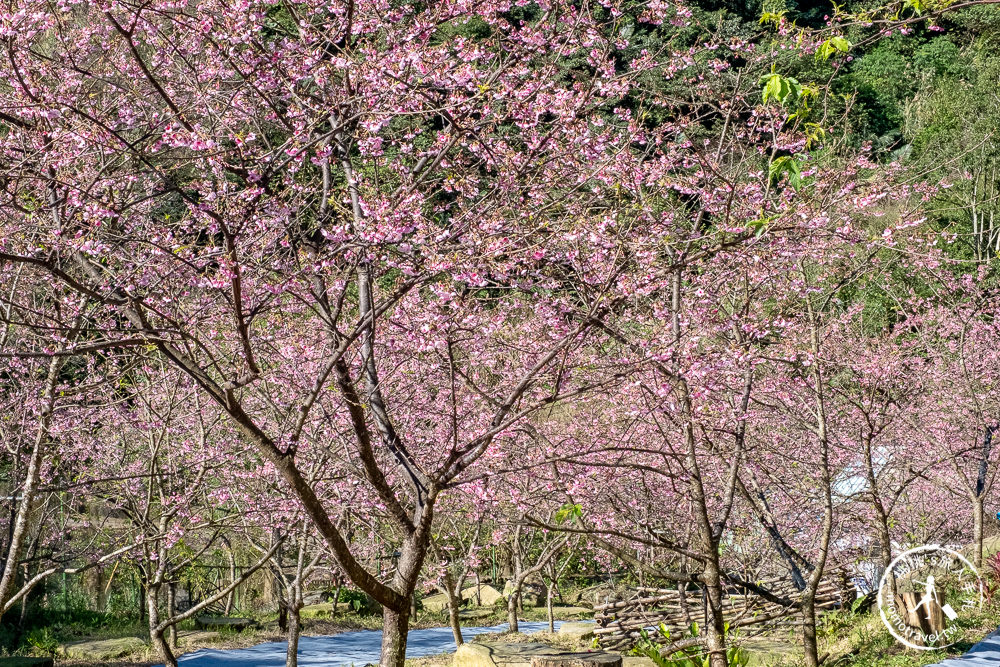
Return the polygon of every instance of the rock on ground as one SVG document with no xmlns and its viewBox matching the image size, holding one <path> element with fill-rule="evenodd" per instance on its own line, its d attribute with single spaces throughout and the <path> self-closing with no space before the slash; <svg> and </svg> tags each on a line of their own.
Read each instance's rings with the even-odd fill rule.
<svg viewBox="0 0 1000 667">
<path fill-rule="evenodd" d="M 300 616 L 302 619 L 325 618 L 331 618 L 333 614 L 333 607 L 332 603 L 315 603 L 317 604 L 304 605 L 300 611 Z"/>
<path fill-rule="evenodd" d="M 534 642 L 522 643 L 489 643 L 467 642 L 458 648 L 452 662 L 452 667 L 531 667 L 533 657 L 543 657 L 550 660 L 555 659 L 571 664 L 577 659 L 596 660 L 605 660 L 614 665 L 622 656 L 601 651 L 581 652 L 573 652 L 546 644 Z"/>
<path fill-rule="evenodd" d="M 115 659 L 144 649 L 147 644 L 145 640 L 137 637 L 124 637 L 112 639 L 78 641 L 60 645 L 60 652 L 64 657 L 77 660 L 96 661 Z"/>
<path fill-rule="evenodd" d="M 558 632 L 559 635 L 581 641 L 591 639 L 594 637 L 595 624 L 582 622 L 567 622 L 562 625 Z"/>
<path fill-rule="evenodd" d="M 424 609 L 431 612 L 439 612 L 447 609 L 448 601 L 447 596 L 443 594 L 437 594 L 423 598 L 422 603 Z M 504 596 L 492 586 L 483 584 L 479 588 L 479 597 L 483 606 L 491 607 Z M 470 586 L 462 590 L 462 596 L 463 600 L 471 600 L 476 598 L 476 586 Z"/>
<path fill-rule="evenodd" d="M 479 587 L 479 596 L 483 606 L 494 606 L 499 600 L 503 598 L 502 594 L 492 586 L 484 584 Z M 463 590 L 463 599 L 474 599 L 476 594 L 476 587 L 473 586 Z"/>
</svg>

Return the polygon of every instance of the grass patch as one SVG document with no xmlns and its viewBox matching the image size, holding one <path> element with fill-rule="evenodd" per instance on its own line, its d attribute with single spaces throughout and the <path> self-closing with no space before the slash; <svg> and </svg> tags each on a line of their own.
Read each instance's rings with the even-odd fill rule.
<svg viewBox="0 0 1000 667">
<path fill-rule="evenodd" d="M 821 640 L 820 653 L 826 652 L 830 654 L 827 664 L 839 667 L 922 667 L 962 655 L 983 638 L 1000 627 L 1000 605 L 995 599 L 978 610 L 967 612 L 955 622 L 961 633 L 959 641 L 946 649 L 922 651 L 906 647 L 893 637 L 883 623 L 876 608 L 865 614 L 842 611 L 824 615 L 818 629 Z"/>
</svg>

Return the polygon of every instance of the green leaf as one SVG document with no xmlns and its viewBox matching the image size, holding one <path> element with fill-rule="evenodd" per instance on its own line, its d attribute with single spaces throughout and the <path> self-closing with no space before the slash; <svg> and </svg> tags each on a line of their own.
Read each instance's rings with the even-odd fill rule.
<svg viewBox="0 0 1000 667">
<path fill-rule="evenodd" d="M 556 522 L 560 524 L 565 523 L 573 523 L 582 518 L 582 506 L 578 504 L 568 503 L 564 505 L 556 512 L 555 517 Z"/>
<path fill-rule="evenodd" d="M 771 11 L 763 11 L 759 22 L 761 25 L 772 24 L 776 26 L 779 25 L 786 12 L 782 10 L 777 12 Z"/>
<path fill-rule="evenodd" d="M 787 175 L 789 185 L 796 189 L 801 186 L 802 180 L 801 167 L 797 159 L 791 156 L 781 156 L 772 161 L 769 167 L 769 182 L 774 183 L 779 181 L 783 175 Z"/>
<path fill-rule="evenodd" d="M 817 58 L 821 58 L 826 61 L 832 56 L 839 53 L 845 54 L 851 49 L 851 44 L 847 39 L 842 36 L 836 36 L 827 40 L 821 44 L 817 51 Z"/>
<path fill-rule="evenodd" d="M 783 106 L 789 106 L 794 104 L 802 95 L 803 87 L 796 79 L 789 77 L 785 77 L 777 73 L 773 72 L 760 78 L 760 82 L 763 86 L 762 93 L 762 99 L 765 104 L 772 100 L 779 102 Z"/>
<path fill-rule="evenodd" d="M 764 103 L 766 103 L 772 99 L 780 99 L 781 85 L 781 75 L 774 74 L 764 77 L 767 79 L 763 88 L 762 97 Z"/>
</svg>

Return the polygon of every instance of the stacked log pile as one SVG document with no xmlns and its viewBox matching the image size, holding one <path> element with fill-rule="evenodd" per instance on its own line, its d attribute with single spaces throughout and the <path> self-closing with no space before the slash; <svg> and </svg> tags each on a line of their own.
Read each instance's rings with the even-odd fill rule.
<svg viewBox="0 0 1000 667">
<path fill-rule="evenodd" d="M 667 642 L 655 629 L 662 623 L 670 630 L 675 640 L 695 622 L 702 626 L 707 620 L 706 602 L 700 590 L 691 588 L 687 590 L 641 587 L 635 589 L 630 598 L 595 605 L 596 636 L 601 648 L 621 650 L 635 643 L 642 629 L 647 629 L 652 640 Z M 753 582 L 777 598 L 790 600 L 791 605 L 784 605 L 735 589 L 725 591 L 723 602 L 724 616 L 731 629 L 740 628 L 744 634 L 749 628 L 754 633 L 780 626 L 795 625 L 801 623 L 796 603 L 800 595 L 789 580 Z M 844 587 L 834 581 L 824 580 L 817 591 L 816 608 L 818 613 L 838 608 L 846 601 Z"/>
</svg>

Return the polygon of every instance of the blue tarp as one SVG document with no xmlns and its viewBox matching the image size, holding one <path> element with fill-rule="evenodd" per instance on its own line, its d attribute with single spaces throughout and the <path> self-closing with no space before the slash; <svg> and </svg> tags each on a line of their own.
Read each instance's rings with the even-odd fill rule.
<svg viewBox="0 0 1000 667">
<path fill-rule="evenodd" d="M 302 667 L 346 667 L 353 664 L 359 667 L 372 663 L 378 664 L 382 635 L 381 631 L 353 631 L 331 636 L 301 637 L 299 645 L 298 664 Z M 184 667 L 284 667 L 287 642 L 273 642 L 242 649 L 202 649 L 180 656 L 177 661 Z M 408 635 L 407 657 L 412 658 L 454 651 L 456 647 L 449 627 L 412 630 Z M 479 634 L 506 631 L 507 623 L 495 626 L 463 628 L 463 636 L 467 639 Z M 547 630 L 547 622 L 520 622 L 520 632 L 529 633 Z M 556 621 L 556 628 L 563 623 Z"/>
<path fill-rule="evenodd" d="M 976 644 L 965 654 L 959 657 L 947 659 L 929 667 L 998 667 L 1000 663 L 1000 631 L 998 629 Z"/>
</svg>

